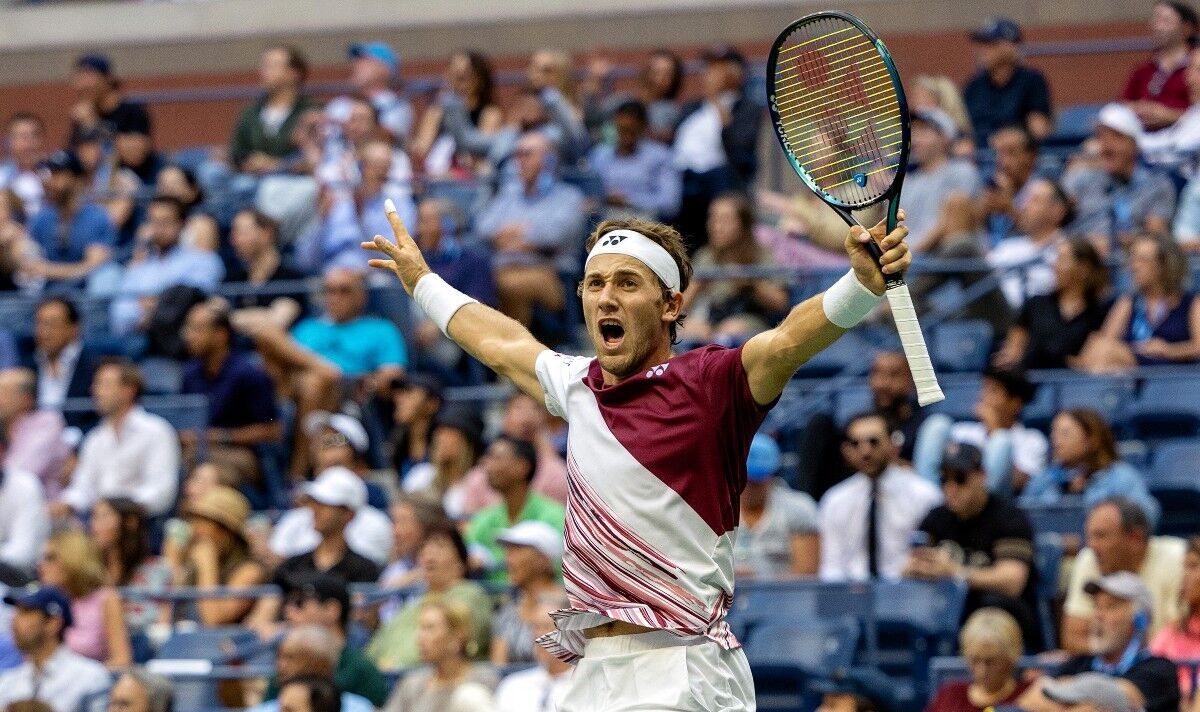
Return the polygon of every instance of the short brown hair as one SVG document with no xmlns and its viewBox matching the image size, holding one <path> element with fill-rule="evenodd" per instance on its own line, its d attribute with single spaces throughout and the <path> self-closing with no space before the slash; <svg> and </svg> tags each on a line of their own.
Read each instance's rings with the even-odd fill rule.
<svg viewBox="0 0 1200 712">
<path fill-rule="evenodd" d="M 144 378 L 138 366 L 130 359 L 123 357 L 110 357 L 101 361 L 97 369 L 109 367 L 117 369 L 120 381 L 122 385 L 134 388 L 134 400 L 139 399 L 143 393 L 145 385 Z"/>
<path fill-rule="evenodd" d="M 1170 235 L 1159 232 L 1147 232 L 1135 236 L 1135 242 L 1150 242 L 1156 245 L 1157 251 L 1157 260 L 1161 271 L 1160 282 L 1160 288 L 1168 294 L 1175 295 L 1181 294 L 1186 288 L 1189 275 L 1188 257 L 1181 246 Z"/>
<path fill-rule="evenodd" d="M 585 252 L 589 253 L 599 239 L 604 235 L 615 230 L 625 229 L 638 232 L 665 249 L 675 262 L 680 274 L 680 292 L 686 291 L 692 276 L 692 268 L 686 244 L 681 234 L 671 226 L 640 218 L 627 218 L 623 219 L 609 219 L 600 223 L 585 241 Z M 685 315 L 680 314 L 670 328 L 670 338 L 672 343 L 677 343 L 677 330 L 682 324 Z M 665 301 L 671 298 L 670 290 L 660 279 Z M 582 280 L 577 286 L 577 295 L 582 295 Z"/>
<path fill-rule="evenodd" d="M 1114 433 L 1108 422 L 1099 412 L 1086 408 L 1067 408 L 1060 411 L 1059 414 L 1070 418 L 1076 422 L 1083 431 L 1088 440 L 1089 449 L 1087 466 L 1089 475 L 1108 467 L 1118 460 L 1119 456 Z"/>
</svg>

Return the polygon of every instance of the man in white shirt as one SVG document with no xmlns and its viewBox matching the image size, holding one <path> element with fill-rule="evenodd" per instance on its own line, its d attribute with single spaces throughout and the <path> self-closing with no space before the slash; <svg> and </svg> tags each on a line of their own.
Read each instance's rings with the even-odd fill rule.
<svg viewBox="0 0 1200 712">
<path fill-rule="evenodd" d="M 46 512 L 45 502 L 41 486 L 36 476 L 23 470 L 6 467 L 0 473 L 0 562 L 28 572 L 33 571 L 42 553 L 43 546 L 50 533 L 50 522 Z"/>
<path fill-rule="evenodd" d="M 108 689 L 111 684 L 110 674 L 102 664 L 72 652 L 62 643 L 64 630 L 72 625 L 72 617 L 70 603 L 65 593 L 54 587 L 33 587 L 9 593 L 3 599 L 5 603 L 15 607 L 12 623 L 14 642 L 25 657 L 24 664 L 0 674 L 0 707 L 21 700 L 35 699 L 46 703 L 57 712 L 75 712 L 85 698 Z"/>
<path fill-rule="evenodd" d="M 163 418 L 146 412 L 138 403 L 143 387 L 143 379 L 137 366 L 128 361 L 114 360 L 103 363 L 97 368 L 92 388 L 93 401 L 102 420 L 84 439 L 70 484 L 49 507 L 52 517 L 63 518 L 75 513 L 86 514 L 100 498 L 119 496 L 127 497 L 141 504 L 151 517 L 166 514 L 174 504 L 180 465 L 180 443 L 174 428 Z"/>
<path fill-rule="evenodd" d="M 878 413 L 866 413 L 849 420 L 842 449 L 846 461 L 857 471 L 852 476 L 830 489 L 821 500 L 819 507 L 821 550 L 819 576 L 824 581 L 866 580 L 873 578 L 896 579 L 901 577 L 909 555 L 911 536 L 929 511 L 943 499 L 938 487 L 917 475 L 912 469 L 897 464 L 898 448 L 885 418 Z"/>
<path fill-rule="evenodd" d="M 502 679 L 495 692 L 495 712 L 555 712 L 559 709 L 565 695 L 566 685 L 572 666 L 555 658 L 543 646 L 534 645 L 535 667 L 513 673 Z M 555 609 L 567 607 L 565 596 L 561 601 L 543 600 L 534 618 L 536 622 L 531 628 L 534 639 L 554 631 L 554 625 L 550 615 Z"/>
<path fill-rule="evenodd" d="M 929 416 L 918 431 L 914 452 L 914 467 L 919 474 L 932 483 L 938 482 L 942 457 L 949 442 L 969 443 L 979 448 L 984 453 L 984 469 L 987 474 L 990 491 L 1009 498 L 1020 492 L 1032 477 L 1044 469 L 1048 461 L 1049 444 L 1044 434 L 1034 428 L 1026 428 L 1019 420 L 1022 409 L 1036 395 L 1036 388 L 1021 371 L 988 366 L 984 371 L 979 398 L 974 407 L 974 413 L 978 420 L 954 422 L 949 416 L 940 413 Z"/>
<path fill-rule="evenodd" d="M 18 112 L 8 118 L 6 128 L 6 146 L 9 159 L 0 163 L 0 189 L 11 189 L 21 200 L 25 217 L 30 218 L 41 208 L 44 198 L 44 187 L 39 171 L 39 163 L 44 157 L 44 139 L 45 127 L 44 120 L 38 115 L 26 112 Z"/>
</svg>

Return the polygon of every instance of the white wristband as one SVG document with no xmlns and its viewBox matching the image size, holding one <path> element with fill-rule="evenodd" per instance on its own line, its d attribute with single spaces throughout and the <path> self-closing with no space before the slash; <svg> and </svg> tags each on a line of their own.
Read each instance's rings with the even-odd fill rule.
<svg viewBox="0 0 1200 712">
<path fill-rule="evenodd" d="M 850 270 L 824 292 L 822 302 L 823 309 L 830 322 L 844 329 L 849 329 L 856 325 L 871 312 L 882 299 L 882 295 L 876 295 L 859 281 L 854 271 Z"/>
<path fill-rule="evenodd" d="M 449 335 L 447 331 L 450 320 L 457 311 L 467 304 L 479 302 L 475 299 L 454 288 L 438 275 L 430 272 L 419 279 L 413 290 L 413 297 L 416 303 L 444 334 Z"/>
</svg>

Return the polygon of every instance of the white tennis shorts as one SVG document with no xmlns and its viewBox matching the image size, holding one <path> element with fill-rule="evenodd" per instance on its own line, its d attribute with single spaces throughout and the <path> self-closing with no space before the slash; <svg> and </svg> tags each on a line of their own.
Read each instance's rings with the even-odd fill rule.
<svg viewBox="0 0 1200 712">
<path fill-rule="evenodd" d="M 709 639 L 687 640 L 666 632 L 650 632 L 639 634 L 590 639 L 586 642 L 583 657 L 577 662 L 558 712 L 750 712 L 756 710 L 752 677 L 745 654 L 741 649 L 727 650 Z"/>
</svg>

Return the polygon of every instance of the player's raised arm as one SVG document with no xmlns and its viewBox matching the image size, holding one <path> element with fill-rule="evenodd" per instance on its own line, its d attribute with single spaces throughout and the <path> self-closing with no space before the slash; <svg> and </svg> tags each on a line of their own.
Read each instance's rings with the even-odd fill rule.
<svg viewBox="0 0 1200 712">
<path fill-rule="evenodd" d="M 372 267 L 391 271 L 397 275 L 405 289 L 428 316 L 445 334 L 473 356 L 497 373 L 510 379 L 522 390 L 543 402 L 544 395 L 535 372 L 537 355 L 548 348 L 535 339 L 524 326 L 500 312 L 478 302 L 452 287 L 430 269 L 419 249 L 399 218 L 392 202 L 387 200 L 387 216 L 394 234 L 395 242 L 378 235 L 370 242 L 362 242 L 362 248 L 383 253 L 389 259 L 371 259 L 368 264 Z"/>
<path fill-rule="evenodd" d="M 884 274 L 902 273 L 912 261 L 906 242 L 907 228 L 901 225 L 888 235 L 882 222 L 869 231 L 857 226 L 850 228 L 845 245 L 853 269 L 827 290 L 797 305 L 778 326 L 753 337 L 744 345 L 742 357 L 752 394 L 757 402 L 766 404 L 778 397 L 796 370 L 814 355 L 828 346 L 864 317 L 880 300 L 885 290 Z M 865 246 L 868 240 L 876 240 L 883 254 L 877 264 Z"/>
</svg>

